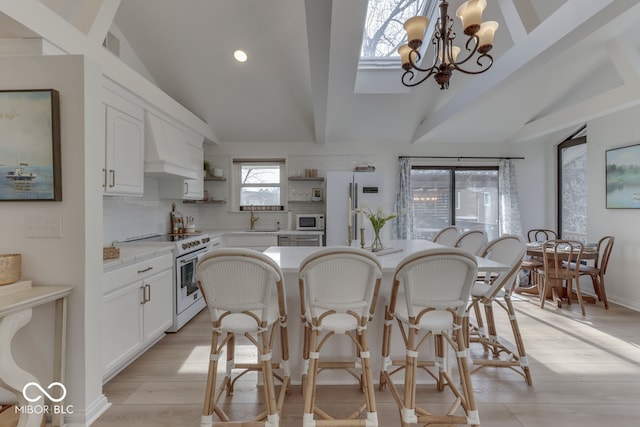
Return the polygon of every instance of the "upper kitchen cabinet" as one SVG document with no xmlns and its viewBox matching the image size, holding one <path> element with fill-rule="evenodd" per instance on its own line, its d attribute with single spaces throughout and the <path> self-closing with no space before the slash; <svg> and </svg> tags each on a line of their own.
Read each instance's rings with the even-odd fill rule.
<svg viewBox="0 0 640 427">
<path fill-rule="evenodd" d="M 105 195 L 119 195 L 142 196 L 144 188 L 144 177 L 143 173 L 144 157 L 144 110 L 121 97 L 109 90 L 105 89 L 103 99 L 105 107 L 105 130 L 106 136 L 105 145 L 106 149 L 103 187 Z"/>
</svg>

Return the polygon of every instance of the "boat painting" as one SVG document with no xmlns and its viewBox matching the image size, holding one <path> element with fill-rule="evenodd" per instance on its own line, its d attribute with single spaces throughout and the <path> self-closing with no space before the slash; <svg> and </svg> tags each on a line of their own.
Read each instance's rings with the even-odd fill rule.
<svg viewBox="0 0 640 427">
<path fill-rule="evenodd" d="M 7 173 L 6 178 L 15 183 L 20 182 L 30 182 L 35 179 L 37 175 L 31 172 L 26 172 L 25 168 L 29 165 L 21 162 L 18 167 L 12 170 Z"/>
<path fill-rule="evenodd" d="M 24 90 L 0 91 L 0 201 L 61 201 L 60 140 L 59 111 L 59 93 L 52 89 Z"/>
</svg>

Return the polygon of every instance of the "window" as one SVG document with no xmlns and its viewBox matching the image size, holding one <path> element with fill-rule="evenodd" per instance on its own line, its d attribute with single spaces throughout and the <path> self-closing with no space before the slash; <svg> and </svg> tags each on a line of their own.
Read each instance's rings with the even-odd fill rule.
<svg viewBox="0 0 640 427">
<path fill-rule="evenodd" d="M 567 140 L 558 145 L 558 233 L 562 238 L 582 241 L 586 241 L 587 233 L 587 178 L 586 174 L 587 162 L 587 153 L 586 136 Z"/>
<path fill-rule="evenodd" d="M 282 189 L 284 173 L 284 159 L 233 159 L 234 169 L 234 194 L 235 198 L 234 203 L 239 210 L 247 210 L 253 205 L 255 210 L 283 210 L 283 203 L 282 197 L 283 193 Z"/>
<path fill-rule="evenodd" d="M 431 238 L 438 230 L 450 225 L 455 225 L 464 230 L 478 229 L 486 231 L 490 240 L 499 236 L 499 207 L 497 202 L 498 198 L 498 167 L 439 167 L 413 166 L 411 174 L 411 188 L 413 200 L 414 227 L 416 238 Z"/>
<path fill-rule="evenodd" d="M 363 34 L 363 39 L 361 53 L 361 58 L 383 58 L 394 57 L 394 65 L 397 65 L 398 58 L 397 49 L 407 41 L 403 25 L 408 18 L 418 15 L 431 16 L 436 9 L 437 2 L 432 0 L 369 0 Z"/>
</svg>

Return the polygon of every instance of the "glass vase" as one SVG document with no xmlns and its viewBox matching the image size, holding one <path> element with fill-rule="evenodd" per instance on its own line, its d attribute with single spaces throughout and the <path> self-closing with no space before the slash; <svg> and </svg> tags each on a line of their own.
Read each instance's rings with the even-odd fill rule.
<svg viewBox="0 0 640 427">
<path fill-rule="evenodd" d="M 380 251 L 384 249 L 382 241 L 380 237 L 380 229 L 375 229 L 374 227 L 374 238 L 371 246 L 371 250 L 372 252 L 376 252 Z"/>
</svg>

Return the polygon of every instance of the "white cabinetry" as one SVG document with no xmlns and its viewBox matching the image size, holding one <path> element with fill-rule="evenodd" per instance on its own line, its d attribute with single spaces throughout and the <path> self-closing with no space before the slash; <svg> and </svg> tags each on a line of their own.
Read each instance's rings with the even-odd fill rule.
<svg viewBox="0 0 640 427">
<path fill-rule="evenodd" d="M 103 314 L 102 331 L 103 381 L 107 381 L 162 337 L 173 321 L 173 257 L 171 252 L 117 268 L 105 272 L 103 276 Z"/>
<path fill-rule="evenodd" d="M 177 179 L 160 179 L 160 191 L 159 193 L 161 198 L 191 200 L 202 200 L 204 197 L 204 171 L 199 171 L 200 178 L 196 179 L 185 179 L 181 180 Z"/>
<path fill-rule="evenodd" d="M 109 91 L 105 91 L 105 145 L 106 149 L 105 156 L 104 181 L 103 186 L 105 195 L 124 195 L 141 196 L 143 192 L 144 176 L 144 113 L 143 109 L 132 104 Z"/>
</svg>

